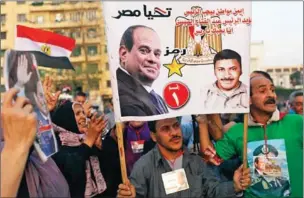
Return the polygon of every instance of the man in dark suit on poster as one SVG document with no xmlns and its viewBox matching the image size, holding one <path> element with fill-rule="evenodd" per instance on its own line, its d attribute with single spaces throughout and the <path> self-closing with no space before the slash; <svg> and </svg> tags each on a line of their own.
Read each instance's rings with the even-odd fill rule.
<svg viewBox="0 0 304 198">
<path fill-rule="evenodd" d="M 120 44 L 119 53 L 121 67 L 117 69 L 116 73 L 117 77 L 121 116 L 150 116 L 168 113 L 167 106 L 163 100 L 151 87 L 154 81 L 158 78 L 160 71 L 160 65 L 161 49 L 160 39 L 156 32 L 152 28 L 141 25 L 134 25 L 136 26 L 131 26 L 126 30 L 122 36 Z"/>
</svg>

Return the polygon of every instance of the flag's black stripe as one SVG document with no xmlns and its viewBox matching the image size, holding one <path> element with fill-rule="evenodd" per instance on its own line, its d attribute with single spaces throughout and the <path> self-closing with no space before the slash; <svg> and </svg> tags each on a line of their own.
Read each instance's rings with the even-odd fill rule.
<svg viewBox="0 0 304 198">
<path fill-rule="evenodd" d="M 38 66 L 46 67 L 50 68 L 61 69 L 70 69 L 74 70 L 74 68 L 69 59 L 67 58 L 69 57 L 59 57 L 49 56 L 42 52 L 36 51 L 28 51 L 26 52 L 31 52 L 36 58 Z"/>
</svg>

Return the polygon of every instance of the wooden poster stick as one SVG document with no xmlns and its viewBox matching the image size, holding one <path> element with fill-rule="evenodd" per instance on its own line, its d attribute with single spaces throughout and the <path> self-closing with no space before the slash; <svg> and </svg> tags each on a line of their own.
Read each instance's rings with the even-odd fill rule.
<svg viewBox="0 0 304 198">
<path fill-rule="evenodd" d="M 126 163 L 125 156 L 124 144 L 123 137 L 123 128 L 122 123 L 118 122 L 117 124 L 116 122 L 116 132 L 118 144 L 118 148 L 119 152 L 120 164 L 122 177 L 122 181 L 125 185 L 126 184 L 128 180 L 127 175 Z"/>
<path fill-rule="evenodd" d="M 248 114 L 244 114 L 244 125 L 243 140 L 243 167 L 246 168 L 247 168 L 248 164 L 247 166 L 247 150 L 248 134 Z"/>
</svg>

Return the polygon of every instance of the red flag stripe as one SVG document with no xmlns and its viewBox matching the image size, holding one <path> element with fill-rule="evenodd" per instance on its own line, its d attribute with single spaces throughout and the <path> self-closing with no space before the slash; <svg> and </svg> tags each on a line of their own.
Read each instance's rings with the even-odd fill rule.
<svg viewBox="0 0 304 198">
<path fill-rule="evenodd" d="M 33 41 L 38 42 L 49 44 L 61 47 L 66 49 L 67 50 L 72 51 L 75 46 L 75 40 L 71 38 L 57 34 L 56 34 L 52 32 L 34 28 L 30 28 L 25 26 L 19 25 L 17 25 L 17 37 L 27 38 Z"/>
</svg>

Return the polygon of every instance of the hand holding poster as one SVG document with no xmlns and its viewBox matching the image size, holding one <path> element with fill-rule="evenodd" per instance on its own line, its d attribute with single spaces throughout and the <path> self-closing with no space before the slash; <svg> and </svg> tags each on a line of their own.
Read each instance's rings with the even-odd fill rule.
<svg viewBox="0 0 304 198">
<path fill-rule="evenodd" d="M 37 62 L 34 55 L 29 52 L 24 52 L 11 50 L 7 50 L 5 54 L 4 59 L 4 73 L 5 85 L 7 90 L 14 87 L 20 90 L 17 96 L 22 96 L 29 99 L 33 106 L 33 110 L 36 114 L 37 118 L 37 135 L 35 140 L 34 145 L 42 161 L 46 161 L 48 157 L 52 155 L 57 152 L 57 143 L 51 123 L 51 121 L 44 95 L 44 93 L 39 74 L 37 68 Z"/>
<path fill-rule="evenodd" d="M 117 121 L 140 120 L 152 120 L 192 114 L 227 113 L 247 113 L 249 109 L 249 55 L 251 12 L 251 2 L 176 2 L 168 1 L 161 2 L 157 1 L 144 3 L 138 2 L 125 2 L 103 1 L 107 33 L 108 49 L 111 68 L 114 105 Z"/>
</svg>

